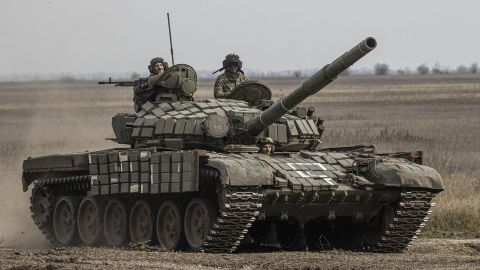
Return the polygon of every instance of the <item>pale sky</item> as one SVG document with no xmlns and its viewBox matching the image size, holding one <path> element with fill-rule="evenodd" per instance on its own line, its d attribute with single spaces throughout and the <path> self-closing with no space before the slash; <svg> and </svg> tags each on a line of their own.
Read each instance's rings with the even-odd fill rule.
<svg viewBox="0 0 480 270">
<path fill-rule="evenodd" d="M 480 62 L 480 1 L 414 0 L 389 1 L 385 0 L 343 1 L 339 0 L 319 1 L 263 1 L 257 0 L 229 1 L 171 0 L 167 1 L 33 0 L 0 0 L 0 74 L 73 72 L 73 73 L 134 71 L 145 72 L 147 63 L 152 57 L 160 55 L 170 60 L 166 12 L 170 12 L 176 63 L 187 63 L 197 69 L 212 70 L 219 68 L 226 54 L 233 52 L 239 54 L 246 68 L 256 70 L 278 70 L 304 68 L 320 68 L 368 36 L 374 36 L 378 42 L 378 48 L 358 63 L 355 68 L 371 67 L 378 62 L 385 62 L 393 68 L 409 67 L 414 70 L 421 62 L 431 66 L 438 62 L 442 66 L 456 67 L 461 64 Z"/>
</svg>

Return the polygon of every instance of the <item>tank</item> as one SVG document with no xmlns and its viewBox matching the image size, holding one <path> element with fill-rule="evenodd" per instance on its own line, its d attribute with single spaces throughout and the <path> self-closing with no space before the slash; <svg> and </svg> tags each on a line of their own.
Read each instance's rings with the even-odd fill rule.
<svg viewBox="0 0 480 270">
<path fill-rule="evenodd" d="M 137 103 L 136 113 L 120 113 L 112 117 L 112 125 L 119 148 L 96 151 L 35 157 L 24 160 L 22 181 L 24 192 L 31 188 L 31 215 L 39 230 L 55 245 L 96 245 L 119 246 L 131 242 L 145 242 L 171 250 L 183 250 L 213 252 L 234 252 L 240 247 L 272 246 L 286 250 L 315 250 L 342 249 L 358 251 L 399 252 L 407 248 L 425 224 L 433 206 L 432 199 L 443 190 L 441 176 L 433 169 L 422 165 L 421 151 L 393 153 L 377 153 L 372 145 L 359 145 L 348 147 L 322 148 L 323 121 L 315 115 L 314 108 L 300 107 L 300 103 L 329 84 L 343 71 L 377 46 L 375 38 L 367 38 L 309 78 L 300 86 L 275 102 L 267 85 L 250 80 L 236 87 L 229 99 L 194 100 L 197 76 L 194 69 L 187 65 L 175 65 L 167 69 L 154 98 Z M 272 145 L 273 153 L 265 154 L 260 149 L 265 141 Z"/>
</svg>

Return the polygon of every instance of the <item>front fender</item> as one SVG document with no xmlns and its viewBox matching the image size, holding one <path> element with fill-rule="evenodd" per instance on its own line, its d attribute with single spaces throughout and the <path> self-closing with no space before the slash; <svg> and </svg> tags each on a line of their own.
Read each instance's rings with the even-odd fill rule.
<svg viewBox="0 0 480 270">
<path fill-rule="evenodd" d="M 207 165 L 216 169 L 220 172 L 220 178 L 223 184 L 235 186 L 240 186 L 273 185 L 273 180 L 274 176 L 271 167 L 267 165 L 264 161 L 254 159 L 240 158 L 229 158 L 225 157 L 209 159 Z"/>
<path fill-rule="evenodd" d="M 397 187 L 418 188 L 422 188 L 443 191 L 443 181 L 441 175 L 435 170 L 429 167 L 412 163 L 387 162 L 379 162 L 374 165 L 371 172 L 373 178 L 368 180 L 381 185 Z"/>
</svg>

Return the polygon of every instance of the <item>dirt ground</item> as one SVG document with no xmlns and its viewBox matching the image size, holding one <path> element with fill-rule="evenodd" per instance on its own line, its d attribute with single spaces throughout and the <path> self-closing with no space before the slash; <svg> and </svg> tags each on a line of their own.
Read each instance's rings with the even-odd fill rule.
<svg viewBox="0 0 480 270">
<path fill-rule="evenodd" d="M 0 249 L 0 269 L 480 269 L 480 239 L 463 240 L 445 239 L 420 239 L 408 250 L 401 254 L 381 254 L 338 251 L 318 252 L 270 252 L 223 254 L 217 254 L 166 252 L 147 246 L 129 246 L 115 249 L 99 248 L 60 248 L 36 250 L 26 250 Z"/>
<path fill-rule="evenodd" d="M 141 268 L 174 269 L 204 269 L 215 268 L 256 269 L 406 269 L 415 267 L 429 269 L 480 269 L 480 173 L 478 169 L 480 156 L 480 76 L 444 76 L 355 76 L 341 77 L 330 86 L 307 100 L 304 105 L 316 107 L 318 115 L 325 119 L 326 132 L 322 138 L 325 147 L 337 145 L 376 144 L 378 151 L 398 151 L 425 150 L 424 163 L 438 170 L 444 178 L 445 190 L 436 199 L 437 203 L 424 235 L 444 236 L 461 235 L 463 240 L 454 239 L 420 238 L 411 249 L 402 254 L 377 254 L 336 251 L 319 253 L 295 252 L 290 253 L 266 251 L 258 253 L 222 254 L 201 254 L 164 252 L 147 247 L 126 247 L 118 249 L 80 248 L 52 249 L 34 225 L 29 214 L 29 192 L 23 193 L 21 185 L 21 162 L 29 156 L 33 156 L 110 148 L 116 145 L 104 138 L 113 136 L 110 119 L 116 112 L 132 112 L 132 89 L 98 85 L 94 82 L 0 82 L 0 269 L 51 269 L 60 268 L 100 269 Z M 266 83 L 273 89 L 275 99 L 303 83 L 301 79 L 269 79 Z M 196 99 L 212 98 L 213 81 L 200 81 Z"/>
</svg>

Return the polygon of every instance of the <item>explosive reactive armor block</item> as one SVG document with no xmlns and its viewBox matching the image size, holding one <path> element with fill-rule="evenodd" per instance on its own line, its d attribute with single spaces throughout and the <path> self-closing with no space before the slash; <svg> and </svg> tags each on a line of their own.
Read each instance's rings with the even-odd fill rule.
<svg viewBox="0 0 480 270">
<path fill-rule="evenodd" d="M 150 150 L 127 149 L 123 150 L 109 150 L 106 152 L 89 154 L 89 165 L 91 184 L 91 189 L 90 193 L 93 195 L 102 195 L 120 193 L 168 193 L 189 192 L 198 190 L 198 151 L 162 152 L 158 152 Z"/>
</svg>

